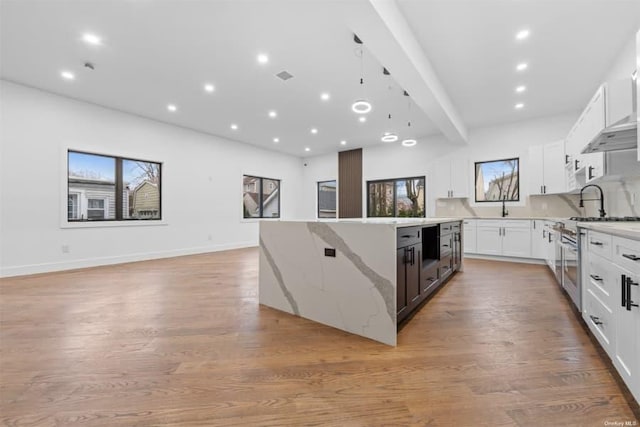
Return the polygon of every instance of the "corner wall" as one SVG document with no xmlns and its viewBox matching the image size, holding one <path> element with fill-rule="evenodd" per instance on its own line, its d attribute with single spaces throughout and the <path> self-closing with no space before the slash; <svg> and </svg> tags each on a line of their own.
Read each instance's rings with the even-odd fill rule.
<svg viewBox="0 0 640 427">
<path fill-rule="evenodd" d="M 296 219 L 300 217 L 299 199 L 302 174 L 301 159 L 97 106 L 0 80 L 0 230 L 0 277 L 206 252 L 257 245 L 258 221 L 242 220 L 242 174 L 249 174 L 281 179 L 281 213 L 283 219 Z M 115 155 L 163 162 L 162 193 L 162 223 L 92 224 L 81 224 L 82 228 L 63 228 L 66 205 L 66 152 L 69 148 L 109 155 Z M 69 247 L 69 253 L 63 253 L 62 246 Z"/>
</svg>

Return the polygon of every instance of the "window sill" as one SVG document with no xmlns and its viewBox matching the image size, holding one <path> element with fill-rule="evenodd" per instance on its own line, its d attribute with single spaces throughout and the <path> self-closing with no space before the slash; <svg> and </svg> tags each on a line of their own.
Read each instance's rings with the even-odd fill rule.
<svg viewBox="0 0 640 427">
<path fill-rule="evenodd" d="M 97 221 L 75 222 L 71 222 L 65 221 L 61 223 L 60 228 L 65 229 L 96 228 L 128 227 L 144 226 L 142 227 L 155 226 L 165 226 L 169 224 L 165 220 L 139 220 L 135 221 Z"/>
<path fill-rule="evenodd" d="M 242 223 L 253 223 L 263 221 L 279 221 L 283 219 L 281 218 L 241 218 L 240 221 Z"/>
</svg>

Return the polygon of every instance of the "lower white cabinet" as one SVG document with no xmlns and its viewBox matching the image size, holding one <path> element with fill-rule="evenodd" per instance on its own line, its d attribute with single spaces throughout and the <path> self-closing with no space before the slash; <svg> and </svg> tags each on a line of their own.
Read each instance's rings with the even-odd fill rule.
<svg viewBox="0 0 640 427">
<path fill-rule="evenodd" d="M 472 219 L 467 219 L 463 221 L 463 249 L 464 253 L 477 253 L 477 233 L 476 220 Z"/>
<path fill-rule="evenodd" d="M 531 220 L 477 220 L 477 228 L 476 232 L 477 240 L 477 254 L 529 258 L 531 257 Z"/>
<path fill-rule="evenodd" d="M 589 244 L 585 245 L 586 253 L 581 256 L 581 263 L 586 263 L 582 280 L 583 306 L 583 317 L 589 328 L 612 360 L 616 369 L 637 401 L 640 401 L 640 242 L 587 230 L 586 235 Z M 610 246 L 592 244 L 592 242 L 601 243 L 605 241 L 610 242 Z"/>
<path fill-rule="evenodd" d="M 546 240 L 547 240 L 545 229 L 545 221 L 536 219 L 531 221 L 531 257 L 537 259 L 545 259 L 547 250 Z"/>
</svg>

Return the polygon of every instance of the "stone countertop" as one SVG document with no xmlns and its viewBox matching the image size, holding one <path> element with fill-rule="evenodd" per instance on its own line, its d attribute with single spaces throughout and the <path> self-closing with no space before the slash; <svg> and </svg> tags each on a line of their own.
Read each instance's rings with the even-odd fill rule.
<svg viewBox="0 0 640 427">
<path fill-rule="evenodd" d="M 536 216 L 528 217 L 514 217 L 506 216 L 508 217 L 494 216 L 471 216 L 469 217 L 463 217 L 464 220 L 474 219 L 477 220 L 538 220 L 557 221 L 561 221 L 569 218 L 547 217 Z"/>
<path fill-rule="evenodd" d="M 379 225 L 391 225 L 397 228 L 406 227 L 425 225 L 434 225 L 442 223 L 461 221 L 464 219 L 460 217 L 431 217 L 429 218 L 365 218 L 343 219 L 316 220 L 316 221 L 300 221 L 302 222 L 316 222 L 339 223 L 356 224 Z M 292 221 L 295 222 L 301 222 L 299 221 Z"/>
<path fill-rule="evenodd" d="M 592 230 L 621 237 L 637 240 L 640 240 L 640 221 L 636 222 L 581 222 L 577 223 L 578 227 Z"/>
</svg>

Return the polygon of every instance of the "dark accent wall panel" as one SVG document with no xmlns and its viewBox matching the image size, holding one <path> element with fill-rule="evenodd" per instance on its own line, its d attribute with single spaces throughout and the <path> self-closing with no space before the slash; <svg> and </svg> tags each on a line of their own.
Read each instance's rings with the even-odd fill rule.
<svg viewBox="0 0 640 427">
<path fill-rule="evenodd" d="M 363 184 L 362 177 L 362 149 L 351 150 L 339 152 L 338 191 L 339 202 L 338 207 L 338 218 L 360 218 L 363 216 L 362 205 L 362 188 Z"/>
</svg>

